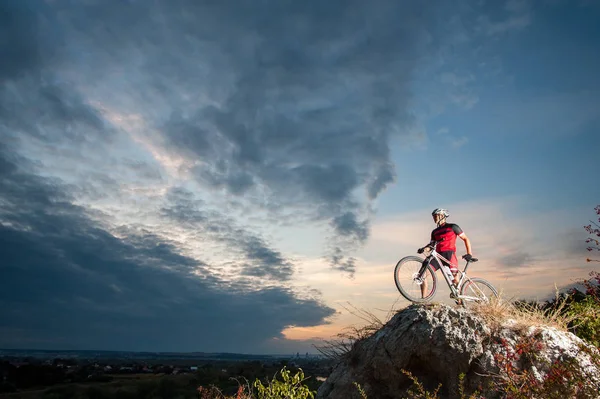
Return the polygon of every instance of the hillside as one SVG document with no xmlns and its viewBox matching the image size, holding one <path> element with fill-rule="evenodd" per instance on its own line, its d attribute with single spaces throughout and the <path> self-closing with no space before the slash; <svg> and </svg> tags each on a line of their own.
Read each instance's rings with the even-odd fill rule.
<svg viewBox="0 0 600 399">
<path fill-rule="evenodd" d="M 500 306 L 472 311 L 438 304 L 429 306 L 412 305 L 395 314 L 382 328 L 367 338 L 357 341 L 349 352 L 343 355 L 326 382 L 318 389 L 317 398 L 348 399 L 366 397 L 370 399 L 425 398 L 439 388 L 438 398 L 484 397 L 488 399 L 497 398 L 564 397 L 593 398 L 600 397 L 600 356 L 597 349 L 571 333 L 557 327 L 515 317 Z M 499 392 L 514 391 L 513 395 Z M 363 391 L 362 396 L 357 383 Z"/>
</svg>

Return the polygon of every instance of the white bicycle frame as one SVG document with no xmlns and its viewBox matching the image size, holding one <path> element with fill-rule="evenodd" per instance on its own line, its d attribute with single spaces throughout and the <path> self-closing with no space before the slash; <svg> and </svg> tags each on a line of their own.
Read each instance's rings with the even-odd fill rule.
<svg viewBox="0 0 600 399">
<path fill-rule="evenodd" d="M 463 282 L 471 281 L 469 277 L 466 275 L 466 271 L 469 265 L 470 261 L 467 262 L 463 270 L 458 269 L 458 265 L 454 265 L 451 261 L 445 258 L 436 251 L 437 243 L 436 241 L 434 244 L 430 244 L 431 252 L 424 260 L 428 261 L 427 265 L 430 265 L 433 258 L 437 259 L 440 265 L 441 273 L 446 281 L 455 299 L 463 299 L 469 301 L 479 301 L 480 298 L 466 295 L 459 295 L 458 287 L 462 286 Z M 458 273 L 460 273 L 460 278 L 456 288 L 448 275 L 452 275 L 449 265 L 453 265 L 457 267 Z M 486 295 L 477 288 L 484 297 Z M 425 268 L 421 274 L 425 273 Z M 476 287 L 473 283 L 472 285 Z"/>
</svg>

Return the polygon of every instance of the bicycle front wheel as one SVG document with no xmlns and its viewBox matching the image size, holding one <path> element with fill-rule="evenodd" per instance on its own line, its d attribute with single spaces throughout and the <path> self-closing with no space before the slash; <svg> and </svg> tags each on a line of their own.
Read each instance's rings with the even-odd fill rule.
<svg viewBox="0 0 600 399">
<path fill-rule="evenodd" d="M 408 300 L 412 302 L 419 303 L 428 302 L 435 294 L 437 286 L 436 275 L 429 264 L 423 271 L 423 259 L 415 256 L 410 256 L 401 259 L 395 267 L 394 276 L 395 283 L 400 293 Z"/>
<path fill-rule="evenodd" d="M 494 288 L 492 284 L 485 280 L 480 278 L 471 278 L 463 283 L 459 292 L 460 296 L 465 296 L 462 301 L 464 307 L 468 307 L 479 304 L 488 304 L 493 300 L 498 298 L 497 290 Z"/>
</svg>

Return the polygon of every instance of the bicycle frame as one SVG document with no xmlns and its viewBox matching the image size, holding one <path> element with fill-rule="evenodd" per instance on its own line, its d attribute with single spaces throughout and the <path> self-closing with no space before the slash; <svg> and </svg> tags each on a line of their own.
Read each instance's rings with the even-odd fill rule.
<svg viewBox="0 0 600 399">
<path fill-rule="evenodd" d="M 431 253 L 426 257 L 424 265 L 421 269 L 418 275 L 418 279 L 422 279 L 424 273 L 434 258 L 438 260 L 442 274 L 455 299 L 463 299 L 477 301 L 479 298 L 463 295 L 459 295 L 458 287 L 461 287 L 465 281 L 470 280 L 466 273 L 470 261 L 467 261 L 465 266 L 462 271 L 459 269 L 457 264 L 453 264 L 452 262 L 441 255 L 436 250 L 437 242 L 430 245 Z M 443 268 L 449 268 L 450 264 L 457 267 L 460 277 L 457 286 L 454 285 Z"/>
</svg>

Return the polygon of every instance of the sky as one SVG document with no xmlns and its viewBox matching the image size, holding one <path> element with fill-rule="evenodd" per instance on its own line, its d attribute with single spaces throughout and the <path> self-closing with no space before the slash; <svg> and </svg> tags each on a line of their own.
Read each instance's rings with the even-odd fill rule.
<svg viewBox="0 0 600 399">
<path fill-rule="evenodd" d="M 468 271 L 493 283 L 506 298 L 545 298 L 595 269 L 586 259 L 585 229 L 600 199 L 598 181 L 600 137 L 600 2 L 591 0 L 428 1 L 360 0 L 331 1 L 63 0 L 1 0 L 0 5 L 0 321 L 0 348 L 232 352 L 261 354 L 316 353 L 316 347 L 351 325 L 361 325 L 360 309 L 382 317 L 408 304 L 398 293 L 392 275 L 397 261 L 428 242 L 434 208 L 444 207 L 470 239 L 478 261 Z M 435 300 L 449 299 L 443 286 Z M 460 240 L 456 243 L 459 257 L 466 252 Z"/>
</svg>

